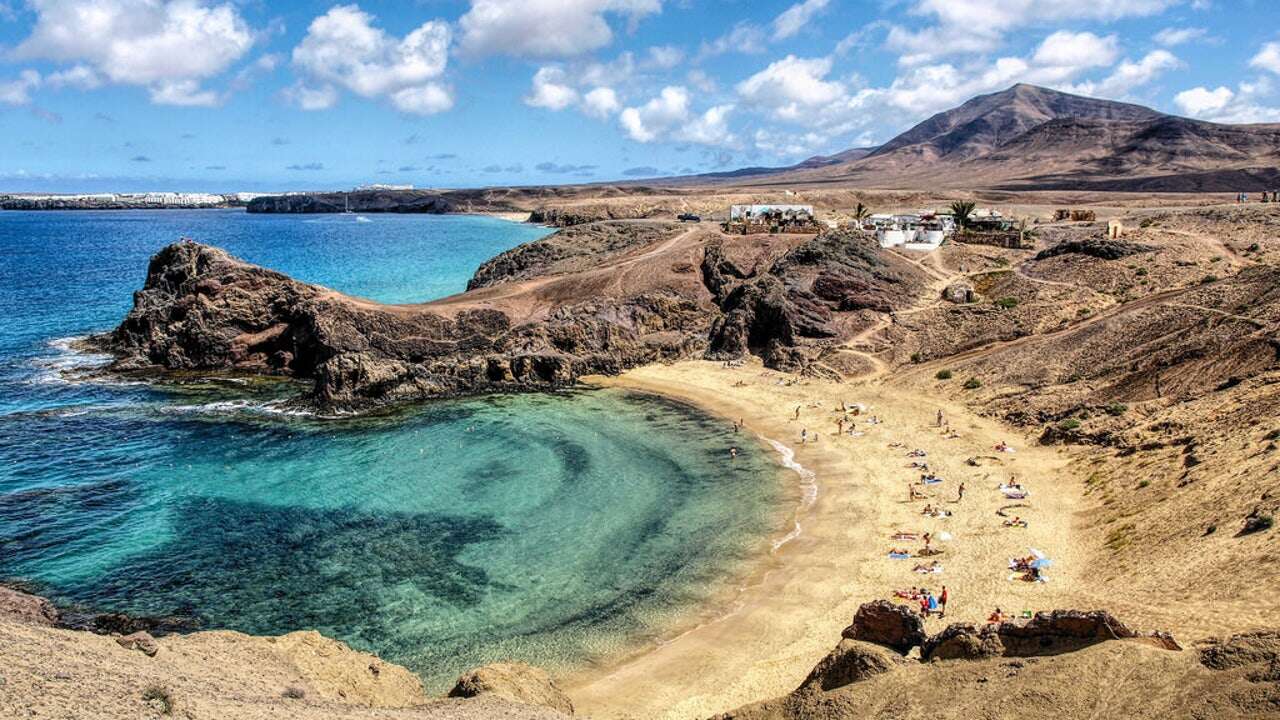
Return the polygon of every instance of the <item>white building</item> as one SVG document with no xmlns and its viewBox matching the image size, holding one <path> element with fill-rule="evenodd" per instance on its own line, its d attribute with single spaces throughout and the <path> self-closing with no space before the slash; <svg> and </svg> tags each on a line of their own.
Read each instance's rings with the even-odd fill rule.
<svg viewBox="0 0 1280 720">
<path fill-rule="evenodd" d="M 869 218 L 870 224 L 877 229 L 877 240 L 881 248 L 901 248 L 906 250 L 927 252 L 935 250 L 955 231 L 954 218 L 949 215 L 935 214 L 930 211 L 922 211 L 917 214 L 887 215 L 874 215 Z"/>
</svg>

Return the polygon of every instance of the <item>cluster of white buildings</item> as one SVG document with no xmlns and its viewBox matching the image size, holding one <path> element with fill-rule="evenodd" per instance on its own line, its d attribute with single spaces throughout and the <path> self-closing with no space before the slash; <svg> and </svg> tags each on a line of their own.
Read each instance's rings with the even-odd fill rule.
<svg viewBox="0 0 1280 720">
<path fill-rule="evenodd" d="M 901 248 L 907 250 L 928 252 L 936 249 L 955 232 L 956 226 L 954 217 L 949 214 L 926 211 L 910 214 L 873 214 L 868 219 L 866 225 L 875 230 L 879 245 L 883 248 Z"/>
</svg>

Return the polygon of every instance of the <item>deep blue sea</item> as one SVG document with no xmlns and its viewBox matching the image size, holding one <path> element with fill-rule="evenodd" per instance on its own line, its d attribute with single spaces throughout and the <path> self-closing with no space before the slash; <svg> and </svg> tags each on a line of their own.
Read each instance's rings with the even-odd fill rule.
<svg viewBox="0 0 1280 720">
<path fill-rule="evenodd" d="M 125 211 L 121 212 L 0 212 L 0 579 L 29 581 L 53 600 L 94 610 L 192 618 L 202 626 L 270 635 L 311 628 L 410 667 L 437 691 L 465 668 L 507 657 L 566 671 L 654 637 L 721 590 L 776 530 L 780 491 L 771 457 L 748 442 L 730 462 L 724 424 L 676 402 L 618 391 L 583 391 L 434 402 L 370 418 L 327 419 L 282 412 L 289 384 L 208 382 L 179 387 L 83 380 L 75 371 L 103 361 L 68 349 L 68 339 L 111 328 L 125 315 L 152 253 L 183 236 L 225 248 L 237 256 L 350 294 L 388 302 L 422 301 L 459 292 L 480 262 L 548 230 L 486 218 L 459 216 L 277 216 L 228 211 Z"/>
</svg>

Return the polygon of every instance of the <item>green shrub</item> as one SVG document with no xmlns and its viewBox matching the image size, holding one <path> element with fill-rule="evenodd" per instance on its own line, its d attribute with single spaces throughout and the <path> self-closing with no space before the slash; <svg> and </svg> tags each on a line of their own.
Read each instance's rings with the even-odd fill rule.
<svg viewBox="0 0 1280 720">
<path fill-rule="evenodd" d="M 1074 418 L 1067 418 L 1058 423 L 1058 429 L 1065 431 L 1072 431 L 1078 429 L 1081 425 L 1080 421 Z"/>
<path fill-rule="evenodd" d="M 937 380 L 948 380 L 952 378 L 953 374 L 951 370 L 947 369 L 943 369 L 938 371 L 935 376 Z"/>
<path fill-rule="evenodd" d="M 1148 270 L 1145 268 L 1138 268 L 1136 271 L 1136 275 L 1141 277 L 1148 275 Z"/>
<path fill-rule="evenodd" d="M 1150 481 L 1144 479 L 1138 483 L 1138 488 L 1141 489 L 1148 487 L 1150 485 Z"/>
<path fill-rule="evenodd" d="M 305 691 L 303 688 L 295 686 L 290 686 L 283 691 L 282 696 L 287 699 L 301 699 L 305 698 Z"/>
<path fill-rule="evenodd" d="M 1202 284 L 1208 284 L 1219 281 L 1219 277 L 1213 274 L 1207 274 L 1201 281 Z"/>
<path fill-rule="evenodd" d="M 920 352 L 915 352 L 910 355 L 910 360 L 913 364 L 917 364 L 921 362 L 923 358 Z"/>
<path fill-rule="evenodd" d="M 963 387 L 964 389 L 971 390 L 980 388 L 982 385 L 981 381 L 976 378 L 971 377 L 964 382 Z"/>
<path fill-rule="evenodd" d="M 1012 309 L 1018 305 L 1018 299 L 1011 297 L 1004 297 L 994 301 L 995 305 L 1003 309 Z"/>
<path fill-rule="evenodd" d="M 1128 409 L 1126 405 L 1119 403 L 1112 403 L 1105 408 L 1107 413 L 1112 416 L 1119 416 L 1124 414 Z"/>
</svg>

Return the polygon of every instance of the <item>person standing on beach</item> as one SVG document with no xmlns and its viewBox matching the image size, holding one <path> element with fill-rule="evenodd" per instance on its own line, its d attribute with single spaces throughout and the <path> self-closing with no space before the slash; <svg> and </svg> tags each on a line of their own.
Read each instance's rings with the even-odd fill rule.
<svg viewBox="0 0 1280 720">
<path fill-rule="evenodd" d="M 963 500 L 963 497 L 965 489 L 965 485 L 962 481 L 958 487 L 957 497 L 956 502 L 958 503 Z"/>
<path fill-rule="evenodd" d="M 795 414 L 794 419 L 798 420 L 800 416 L 801 406 L 797 406 L 795 410 Z"/>
<path fill-rule="evenodd" d="M 939 618 L 945 617 L 946 608 L 949 596 L 947 587 L 943 585 L 938 602 L 939 612 Z"/>
<path fill-rule="evenodd" d="M 837 429 L 838 427 L 837 435 L 843 434 L 843 430 L 844 420 L 843 418 L 837 418 Z"/>
<path fill-rule="evenodd" d="M 943 413 L 941 409 L 938 409 L 936 417 L 936 423 L 938 427 L 942 427 L 944 423 L 944 418 Z"/>
<path fill-rule="evenodd" d="M 807 442 L 807 429 L 802 427 L 801 438 L 801 443 L 804 444 Z"/>
</svg>

